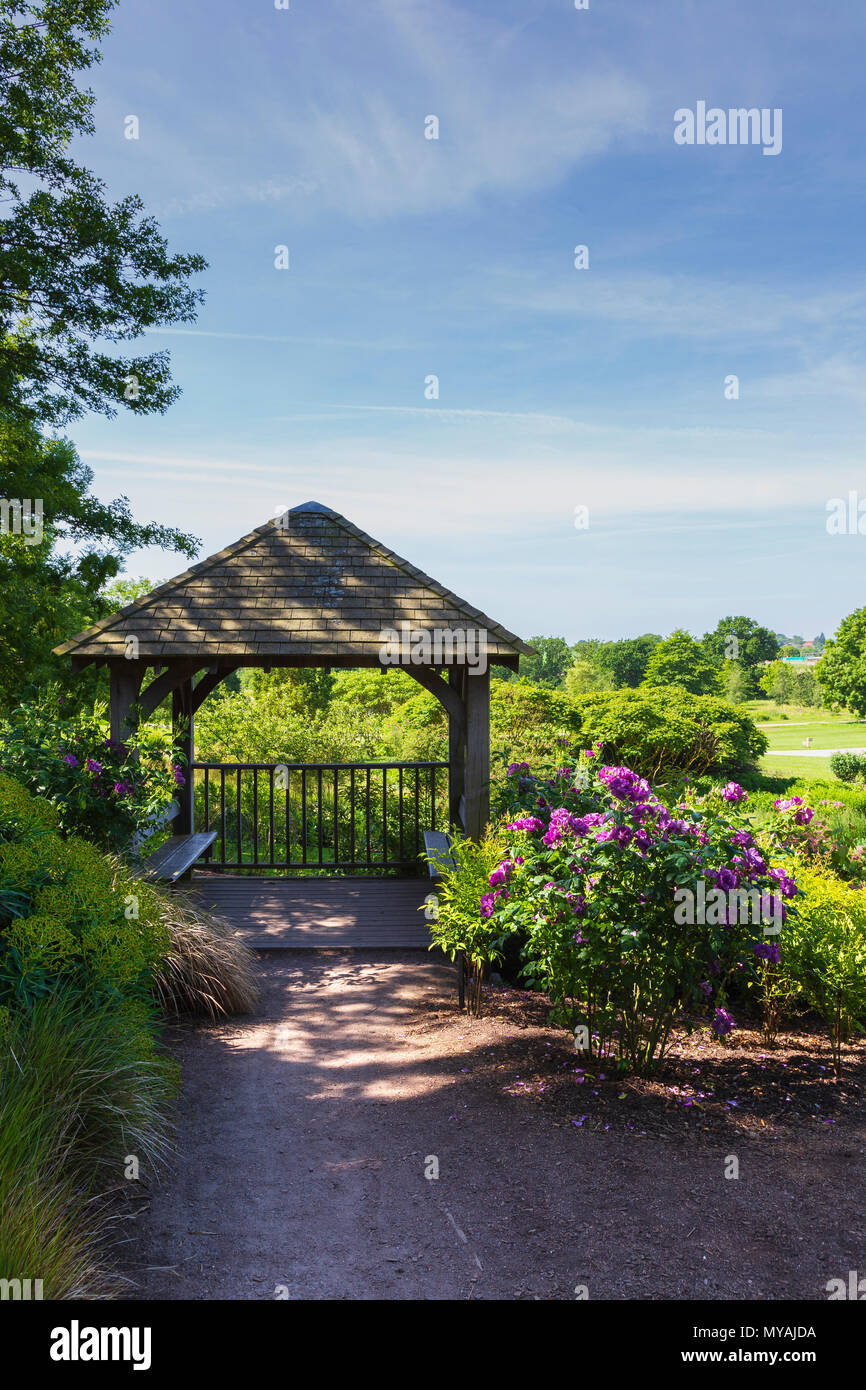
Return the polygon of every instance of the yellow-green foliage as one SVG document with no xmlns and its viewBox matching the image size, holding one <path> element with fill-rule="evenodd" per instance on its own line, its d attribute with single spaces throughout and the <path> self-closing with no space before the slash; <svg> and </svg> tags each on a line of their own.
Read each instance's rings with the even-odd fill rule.
<svg viewBox="0 0 866 1390">
<path fill-rule="evenodd" d="M 40 832 L 47 832 L 55 829 L 58 822 L 57 812 L 47 801 L 34 797 L 19 784 L 7 776 L 0 774 L 0 836 L 4 840 L 31 839 Z"/>
<path fill-rule="evenodd" d="M 504 857 L 503 841 L 495 828 L 491 826 L 480 843 L 465 839 L 454 839 L 452 853 L 457 868 L 445 875 L 435 891 L 438 901 L 437 920 L 431 923 L 432 944 L 439 947 L 453 959 L 462 951 L 479 964 L 494 963 L 502 958 L 498 945 L 502 930 L 500 922 L 494 926 L 480 915 L 481 896 L 490 893 L 489 876 Z"/>
<path fill-rule="evenodd" d="M 838 1067 L 841 1045 L 852 1023 L 863 1025 L 866 1020 L 866 890 L 852 887 L 827 870 L 799 866 L 796 880 L 803 893 L 797 899 L 797 913 L 787 921 L 782 939 L 784 969 L 802 991 L 808 1003 L 829 1023 L 835 1060 Z"/>
<path fill-rule="evenodd" d="M 163 920 L 162 898 L 156 890 L 119 870 L 97 848 L 72 836 L 64 840 L 52 829 L 53 809 L 35 799 L 5 776 L 0 775 L 0 1002 L 29 1003 L 59 982 L 96 994 L 126 995 L 146 986 L 152 970 L 169 949 L 169 934 Z"/>
</svg>

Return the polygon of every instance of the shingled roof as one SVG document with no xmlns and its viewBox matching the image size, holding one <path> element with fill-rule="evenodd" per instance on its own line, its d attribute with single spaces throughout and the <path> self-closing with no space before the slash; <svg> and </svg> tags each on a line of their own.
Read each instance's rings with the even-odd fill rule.
<svg viewBox="0 0 866 1390">
<path fill-rule="evenodd" d="M 489 660 L 515 665 L 517 656 L 533 653 L 520 639 L 328 507 L 311 501 L 268 523 L 55 648 L 55 654 L 71 656 L 76 664 L 124 658 L 129 637 L 137 637 L 139 658 L 156 664 L 202 658 L 202 665 L 223 660 L 237 664 L 377 664 L 383 630 L 407 621 L 416 629 L 485 630 Z"/>
</svg>

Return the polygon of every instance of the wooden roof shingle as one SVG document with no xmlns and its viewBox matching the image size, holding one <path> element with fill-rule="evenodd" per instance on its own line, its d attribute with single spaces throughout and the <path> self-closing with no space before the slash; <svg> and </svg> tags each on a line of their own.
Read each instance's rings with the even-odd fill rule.
<svg viewBox="0 0 866 1390">
<path fill-rule="evenodd" d="M 124 658 L 130 637 L 137 639 L 139 659 L 160 663 L 201 658 L 203 665 L 217 659 L 252 665 L 280 662 L 377 664 L 383 630 L 408 622 L 414 630 L 485 631 L 488 660 L 532 654 L 532 650 L 515 635 L 329 508 L 311 501 L 255 529 L 243 538 L 58 646 L 54 653 L 89 663 Z"/>
</svg>

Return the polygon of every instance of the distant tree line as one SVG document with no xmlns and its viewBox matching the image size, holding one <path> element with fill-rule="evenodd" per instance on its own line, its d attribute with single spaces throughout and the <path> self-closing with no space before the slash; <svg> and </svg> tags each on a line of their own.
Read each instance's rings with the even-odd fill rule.
<svg viewBox="0 0 866 1390">
<path fill-rule="evenodd" d="M 805 639 L 778 633 L 743 615 L 722 618 L 713 630 L 698 638 L 679 628 L 665 638 L 655 632 L 611 642 L 592 637 L 572 644 L 557 636 L 536 636 L 528 639 L 536 654 L 521 660 L 520 677 L 551 689 L 560 690 L 573 698 L 599 691 L 677 685 L 693 694 L 721 695 L 735 704 L 766 697 L 785 703 L 821 705 L 823 692 L 813 669 L 794 670 L 782 660 L 785 655 L 800 655 Z M 826 646 L 822 633 L 807 650 L 820 654 Z M 514 673 L 497 670 L 505 679 L 516 679 Z"/>
</svg>

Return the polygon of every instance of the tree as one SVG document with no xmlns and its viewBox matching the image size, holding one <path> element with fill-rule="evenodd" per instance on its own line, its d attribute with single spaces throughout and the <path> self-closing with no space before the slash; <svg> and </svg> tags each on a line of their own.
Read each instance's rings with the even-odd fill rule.
<svg viewBox="0 0 866 1390">
<path fill-rule="evenodd" d="M 866 717 L 866 606 L 853 612 L 843 620 L 835 637 L 826 641 L 823 655 L 815 670 L 815 676 L 823 689 L 825 700 L 835 706 L 846 707 L 860 718 Z"/>
<path fill-rule="evenodd" d="M 154 219 L 143 215 L 143 203 L 134 195 L 112 205 L 105 200 L 104 183 L 69 157 L 71 141 L 93 133 L 93 93 L 76 86 L 77 75 L 101 59 L 93 43 L 105 37 L 115 0 L 0 0 L 0 301 L 0 410 L 31 421 L 62 423 L 92 410 L 112 417 L 120 403 L 136 413 L 163 412 L 180 391 L 171 381 L 169 354 L 162 352 L 123 357 L 105 351 L 97 344 L 129 341 L 156 325 L 193 321 L 203 292 L 189 287 L 189 277 L 207 267 L 201 255 L 171 255 Z"/>
<path fill-rule="evenodd" d="M 723 673 L 724 685 L 724 697 L 732 704 L 741 704 L 755 698 L 759 692 L 754 670 L 736 661 L 729 661 Z"/>
<path fill-rule="evenodd" d="M 610 677 L 610 683 L 613 688 L 636 688 L 644 679 L 651 654 L 662 638 L 655 634 L 646 634 L 640 637 L 606 643 L 601 650 L 600 657 L 601 664 Z"/>
<path fill-rule="evenodd" d="M 7 707 L 50 680 L 60 680 L 76 702 L 93 695 L 105 678 L 94 670 L 70 682 L 69 664 L 51 656 L 52 647 L 115 610 L 118 605 L 107 585 L 117 577 L 123 558 L 135 549 L 158 545 L 193 558 L 200 544 L 196 538 L 156 523 L 135 523 L 125 496 L 105 504 L 91 495 L 93 475 L 67 440 L 45 440 L 34 426 L 0 417 L 0 455 L 7 498 L 42 500 L 41 537 L 31 511 L 31 535 L 10 525 L 0 536 L 0 619 L 2 634 L 0 669 L 0 706 Z"/>
<path fill-rule="evenodd" d="M 102 592 L 101 596 L 110 612 L 116 611 L 128 606 L 148 593 L 157 586 L 156 582 L 141 577 L 137 579 L 118 577 Z"/>
<path fill-rule="evenodd" d="M 585 659 L 577 659 L 566 673 L 564 685 L 565 691 L 569 698 L 576 698 L 587 693 L 602 690 L 608 688 L 606 674 L 601 667 Z"/>
<path fill-rule="evenodd" d="M 537 655 L 520 659 L 520 676 L 533 682 L 553 689 L 561 686 L 566 672 L 572 661 L 572 651 L 565 639 L 561 637 L 550 637 L 536 636 L 528 639 L 528 645 L 536 650 Z"/>
<path fill-rule="evenodd" d="M 705 634 L 702 640 L 707 653 L 720 667 L 724 661 L 737 660 L 749 669 L 776 659 L 778 648 L 776 636 L 771 630 L 744 616 L 722 618 L 713 631 Z"/>
<path fill-rule="evenodd" d="M 721 690 L 721 679 L 719 669 L 707 654 L 704 646 L 683 629 L 675 631 L 656 645 L 650 656 L 643 685 L 651 687 L 677 685 L 694 694 L 719 694 Z"/>
<path fill-rule="evenodd" d="M 824 701 L 823 688 L 816 678 L 814 671 L 809 669 L 798 670 L 781 660 L 770 664 L 766 669 L 761 679 L 761 685 L 765 692 L 778 703 L 820 708 Z"/>
</svg>

